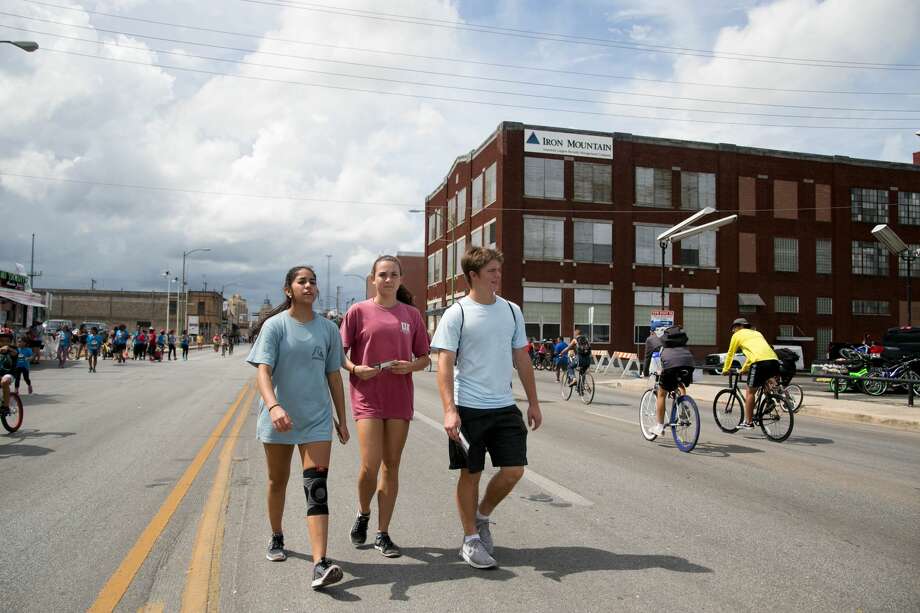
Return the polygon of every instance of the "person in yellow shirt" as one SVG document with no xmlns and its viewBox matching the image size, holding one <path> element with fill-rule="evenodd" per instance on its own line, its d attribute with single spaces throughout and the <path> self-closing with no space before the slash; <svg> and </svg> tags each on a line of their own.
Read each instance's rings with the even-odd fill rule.
<svg viewBox="0 0 920 613">
<path fill-rule="evenodd" d="M 723 365 L 722 374 L 726 375 L 730 371 L 733 356 L 740 350 L 745 356 L 746 360 L 741 369 L 741 374 L 748 373 L 744 410 L 744 419 L 739 425 L 739 429 L 750 429 L 754 427 L 752 423 L 756 391 L 780 375 L 780 363 L 776 354 L 771 346 L 760 332 L 751 329 L 751 324 L 744 318 L 738 318 L 733 321 L 731 329 L 732 335 L 727 355 Z"/>
</svg>

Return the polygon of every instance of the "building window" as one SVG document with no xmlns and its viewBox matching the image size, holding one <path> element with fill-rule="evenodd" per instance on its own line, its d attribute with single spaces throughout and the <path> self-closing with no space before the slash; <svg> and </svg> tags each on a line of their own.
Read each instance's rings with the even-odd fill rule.
<svg viewBox="0 0 920 613">
<path fill-rule="evenodd" d="M 898 220 L 901 225 L 920 225 L 920 192 L 902 192 L 898 193 Z"/>
<path fill-rule="evenodd" d="M 453 273 L 454 276 L 461 276 L 464 274 L 462 268 L 462 259 L 466 252 L 466 237 L 461 237 L 454 243 L 455 251 L 455 267 Z"/>
<path fill-rule="evenodd" d="M 561 312 L 562 292 L 561 288 L 545 287 L 524 287 L 523 292 L 523 311 L 527 338 L 534 338 L 538 340 L 554 339 L 560 336 L 561 328 Z"/>
<path fill-rule="evenodd" d="M 816 209 L 815 214 L 816 221 L 823 221 L 830 222 L 832 213 L 831 194 L 831 189 L 829 185 L 825 184 L 815 184 L 815 205 Z"/>
<path fill-rule="evenodd" d="M 774 217 L 778 218 L 793 219 L 798 219 L 798 182 L 794 181 L 779 180 L 775 180 L 773 184 L 774 199 Z"/>
<path fill-rule="evenodd" d="M 756 179 L 753 177 L 739 177 L 738 189 L 739 209 L 741 215 L 756 215 Z"/>
<path fill-rule="evenodd" d="M 433 214 L 429 216 L 428 239 L 429 244 L 442 235 L 442 224 L 443 214 L 441 210 L 437 209 Z"/>
<path fill-rule="evenodd" d="M 456 195 L 448 200 L 447 205 L 446 215 L 447 227 L 448 230 L 456 226 L 458 222 L 457 217 L 457 201 Z"/>
<path fill-rule="evenodd" d="M 816 242 L 816 273 L 828 275 L 832 274 L 832 240 L 818 239 Z"/>
<path fill-rule="evenodd" d="M 739 235 L 739 272 L 749 273 L 753 273 L 757 272 L 757 241 L 756 234 L 752 233 L 743 233 L 742 231 Z"/>
<path fill-rule="evenodd" d="M 776 313 L 788 313 L 797 314 L 799 311 L 799 298 L 796 296 L 775 296 L 774 301 L 774 309 Z"/>
<path fill-rule="evenodd" d="M 907 262 L 904 258 L 898 257 L 898 277 L 907 278 Z M 915 278 L 920 277 L 920 260 L 916 259 L 911 262 L 910 273 L 911 278 Z M 908 244 L 908 250 L 916 254 L 920 248 L 920 245 L 916 244 Z"/>
<path fill-rule="evenodd" d="M 661 309 L 661 295 L 660 291 L 634 291 L 634 326 L 649 326 L 651 318 L 651 311 Z M 670 290 L 666 288 L 665 295 L 665 305 L 670 305 Z"/>
<path fill-rule="evenodd" d="M 485 205 L 488 206 L 496 202 L 497 196 L 497 162 L 495 162 L 487 168 L 485 172 Z"/>
<path fill-rule="evenodd" d="M 795 333 L 794 330 L 794 326 L 786 324 L 779 326 L 779 336 L 788 338 L 793 337 Z"/>
<path fill-rule="evenodd" d="M 851 254 L 852 264 L 852 274 L 857 275 L 863 275 L 888 276 L 888 253 L 884 246 L 876 242 L 858 241 L 853 241 Z"/>
<path fill-rule="evenodd" d="M 613 241 L 612 230 L 612 222 L 598 222 L 574 220 L 574 260 L 578 262 L 607 263 L 612 262 L 612 245 Z"/>
<path fill-rule="evenodd" d="M 680 263 L 683 266 L 696 267 L 716 267 L 715 247 L 716 243 L 716 235 L 715 231 L 709 231 L 698 235 L 684 239 L 679 242 L 680 250 Z"/>
<path fill-rule="evenodd" d="M 206 314 L 206 309 L 205 302 L 203 301 L 199 301 L 197 305 L 197 315 L 200 316 L 205 316 Z"/>
<path fill-rule="evenodd" d="M 443 279 L 442 272 L 442 263 L 441 254 L 442 250 L 439 250 L 428 256 L 427 277 L 428 284 L 429 286 L 437 284 Z"/>
<path fill-rule="evenodd" d="M 774 270 L 777 272 L 798 272 L 798 239 L 786 238 L 774 238 Z"/>
<path fill-rule="evenodd" d="M 833 315 L 833 299 L 830 297 L 816 297 L 816 315 Z"/>
<path fill-rule="evenodd" d="M 635 167 L 635 205 L 640 206 L 665 207 L 670 208 L 672 204 L 671 200 L 672 182 L 670 169 L 657 169 L 641 167 Z"/>
<path fill-rule="evenodd" d="M 495 249 L 497 245 L 497 239 L 496 220 L 492 220 L 483 226 L 483 235 L 484 247 Z"/>
<path fill-rule="evenodd" d="M 471 247 L 482 247 L 483 229 L 482 227 L 478 227 L 471 232 Z"/>
<path fill-rule="evenodd" d="M 688 293 L 683 294 L 683 327 L 689 339 L 689 344 L 701 346 L 716 346 L 717 308 L 717 298 L 716 294 L 694 293 Z"/>
<path fill-rule="evenodd" d="M 612 167 L 607 164 L 603 164 L 580 162 L 574 162 L 574 200 L 585 202 L 612 203 Z"/>
<path fill-rule="evenodd" d="M 890 302 L 877 300 L 852 300 L 851 305 L 853 315 L 890 315 Z"/>
<path fill-rule="evenodd" d="M 688 210 L 696 210 L 708 207 L 716 208 L 715 187 L 715 179 L 716 175 L 713 173 L 681 172 L 681 208 Z"/>
<path fill-rule="evenodd" d="M 456 196 L 457 224 L 462 224 L 466 218 L 467 190 L 465 187 L 460 189 Z"/>
<path fill-rule="evenodd" d="M 564 197 L 564 160 L 530 157 L 525 157 L 525 197 L 560 199 Z"/>
<path fill-rule="evenodd" d="M 483 208 L 483 175 L 479 174 L 472 180 L 472 214 L 474 215 Z"/>
<path fill-rule="evenodd" d="M 888 222 L 888 191 L 875 189 L 861 188 L 851 188 L 851 205 L 852 221 L 857 222 L 872 223 L 876 224 Z"/>
<path fill-rule="evenodd" d="M 609 289 L 574 289 L 574 317 L 575 327 L 579 329 L 589 338 L 590 342 L 603 343 L 610 343 L 611 303 L 611 293 Z M 593 311 L 593 320 L 591 316 Z"/>
<path fill-rule="evenodd" d="M 560 218 L 529 217 L 524 216 L 524 258 L 530 260 L 562 260 L 564 251 L 564 220 Z"/>
<path fill-rule="evenodd" d="M 661 260 L 660 248 L 656 238 L 661 232 L 670 226 L 636 225 L 636 240 L 635 263 L 646 265 L 661 265 Z M 665 265 L 670 265 L 672 261 L 672 244 L 669 243 L 665 252 Z"/>
<path fill-rule="evenodd" d="M 822 328 L 817 328 L 815 337 L 816 341 L 816 355 L 823 355 L 825 359 L 827 358 L 829 346 L 833 341 L 833 328 L 829 327 L 820 327 Z"/>
</svg>

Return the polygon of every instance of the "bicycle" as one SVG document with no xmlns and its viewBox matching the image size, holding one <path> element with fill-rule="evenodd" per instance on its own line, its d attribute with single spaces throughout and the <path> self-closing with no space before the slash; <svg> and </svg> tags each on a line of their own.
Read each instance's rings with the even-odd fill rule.
<svg viewBox="0 0 920 613">
<path fill-rule="evenodd" d="M 9 408 L 6 411 L 0 410 L 0 421 L 5 429 L 10 433 L 14 433 L 21 427 L 23 420 L 23 406 L 19 393 L 11 391 L 10 396 Z"/>
<path fill-rule="evenodd" d="M 893 366 L 887 368 L 875 367 L 870 369 L 868 375 L 870 377 L 898 379 L 907 379 L 915 382 L 910 384 L 913 388 L 915 394 L 920 394 L 920 375 L 914 369 L 914 365 L 920 362 L 920 358 L 914 358 L 899 363 Z M 906 389 L 907 384 L 898 382 L 892 382 L 872 380 L 864 382 L 864 392 L 873 396 L 882 396 L 888 389 L 890 384 L 891 388 L 901 389 Z"/>
<path fill-rule="evenodd" d="M 790 383 L 782 386 L 784 390 L 792 402 L 791 413 L 797 413 L 803 404 L 804 398 L 804 392 L 802 387 L 794 383 Z"/>
<path fill-rule="evenodd" d="M 760 388 L 755 399 L 753 422 L 758 425 L 766 437 L 775 442 L 785 441 L 791 434 L 793 427 L 795 408 L 793 400 L 780 383 L 775 380 L 769 390 L 765 390 L 766 386 Z M 737 432 L 744 417 L 744 400 L 739 390 L 740 375 L 738 370 L 732 369 L 729 373 L 729 387 L 720 391 L 713 400 L 713 414 L 716 424 L 723 432 L 730 433 Z"/>
<path fill-rule="evenodd" d="M 566 372 L 565 376 L 561 378 L 560 385 L 561 393 L 563 400 L 568 400 L 571 398 L 573 391 L 577 392 L 582 402 L 587 405 L 590 405 L 594 398 L 595 392 L 595 386 L 593 376 L 585 369 L 579 368 L 576 375 L 575 385 L 571 385 L 571 380 Z"/>
<path fill-rule="evenodd" d="M 693 398 L 687 394 L 679 395 L 677 390 L 667 392 L 666 404 L 671 399 L 670 417 L 666 427 L 670 427 L 673 438 L 678 449 L 683 452 L 690 452 L 697 444 L 700 432 L 700 421 L 699 410 Z M 657 435 L 651 430 L 657 423 L 657 393 L 659 386 L 659 374 L 654 373 L 655 383 L 653 387 L 645 391 L 640 401 L 639 410 L 639 418 L 640 428 L 644 438 L 649 441 L 656 441 Z M 679 373 L 679 379 L 682 383 L 690 378 L 689 371 L 685 370 Z"/>
</svg>

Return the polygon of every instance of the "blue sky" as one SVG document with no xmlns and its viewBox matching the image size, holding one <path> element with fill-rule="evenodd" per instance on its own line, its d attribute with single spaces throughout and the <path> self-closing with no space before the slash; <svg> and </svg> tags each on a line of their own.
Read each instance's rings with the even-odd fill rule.
<svg viewBox="0 0 920 613">
<path fill-rule="evenodd" d="M 503 120 L 663 136 L 907 162 L 920 142 L 913 134 L 920 126 L 920 45 L 917 41 L 920 3 L 910 0 L 788 0 L 734 3 L 647 1 L 480 2 L 343 0 L 322 5 L 300 0 L 260 3 L 237 0 L 0 0 L 0 37 L 38 39 L 43 49 L 28 55 L 4 44 L 0 55 L 0 200 L 16 221 L 11 236 L 0 245 L 0 267 L 27 261 L 31 232 L 39 234 L 38 263 L 45 286 L 88 287 L 91 277 L 107 288 L 160 288 L 162 269 L 176 270 L 182 250 L 206 245 L 213 250 L 193 263 L 192 285 L 236 283 L 256 307 L 267 294 L 276 301 L 283 272 L 294 262 L 318 263 L 323 278 L 327 253 L 332 255 L 332 286 L 343 285 L 345 299 L 361 293 L 360 283 L 342 273 L 361 274 L 379 252 L 422 251 L 423 219 L 407 210 L 421 205 L 457 156 L 476 146 Z M 598 39 L 592 45 L 437 27 L 453 22 Z M 603 41 L 715 52 L 718 57 L 630 50 L 606 46 Z M 783 57 L 877 63 L 877 68 L 794 66 Z M 740 124 L 835 125 L 844 129 L 812 129 L 702 123 L 697 120 Z M 805 93 L 799 90 L 914 93 L 898 96 Z M 772 61 L 740 61 L 723 56 L 741 53 Z M 556 110 L 501 108 L 487 103 L 538 106 Z M 403 23 L 399 15 L 434 20 L 426 25 Z M 416 96 L 460 99 L 488 104 L 439 101 Z M 156 190 L 113 187 L 107 183 L 161 188 Z M 587 116 L 562 109 L 607 113 Z M 883 131 L 854 128 L 897 126 Z"/>
</svg>

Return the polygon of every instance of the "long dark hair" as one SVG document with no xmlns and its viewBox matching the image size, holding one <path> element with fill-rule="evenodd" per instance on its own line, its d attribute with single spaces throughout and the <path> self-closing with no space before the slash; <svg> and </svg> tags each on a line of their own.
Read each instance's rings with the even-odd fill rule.
<svg viewBox="0 0 920 613">
<path fill-rule="evenodd" d="M 292 304 L 292 297 L 285 292 L 285 299 L 283 303 L 267 312 L 263 317 L 261 317 L 251 333 L 252 337 L 257 336 L 266 320 L 290 308 Z M 310 271 L 316 279 L 316 273 L 312 266 L 306 265 L 300 265 L 292 268 L 286 273 L 283 288 L 285 290 L 291 289 L 292 284 L 298 272 L 305 269 Z M 318 284 L 317 286 L 317 297 L 318 295 Z"/>
<path fill-rule="evenodd" d="M 389 255 L 384 255 L 377 258 L 374 262 L 372 266 L 371 276 L 374 277 L 376 273 L 376 268 L 379 262 L 392 262 L 396 264 L 401 277 L 402 275 L 402 269 L 400 261 L 395 256 Z M 400 302 L 412 306 L 414 298 L 411 293 L 404 285 L 400 284 L 396 292 L 396 299 Z"/>
</svg>

